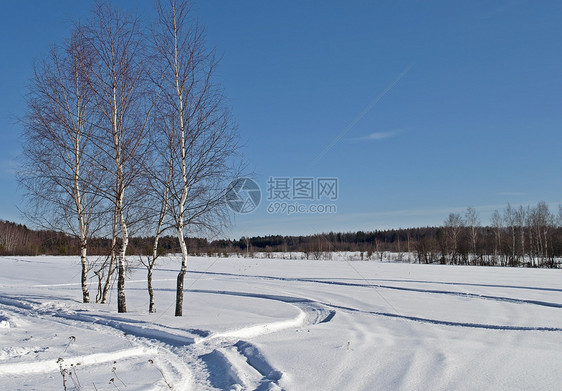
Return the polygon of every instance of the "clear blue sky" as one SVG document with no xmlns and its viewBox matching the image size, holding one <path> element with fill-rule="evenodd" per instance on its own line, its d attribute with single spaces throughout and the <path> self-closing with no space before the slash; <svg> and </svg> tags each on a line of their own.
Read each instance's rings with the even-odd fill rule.
<svg viewBox="0 0 562 391">
<path fill-rule="evenodd" d="M 265 195 L 268 177 L 339 177 L 339 196 L 336 215 L 299 214 L 287 217 L 267 214 L 265 201 L 256 212 L 236 218 L 236 225 L 227 236 L 310 233 L 334 230 L 353 231 L 441 224 L 447 214 L 472 206 L 478 209 L 485 224 L 491 211 L 507 204 L 562 203 L 562 1 L 493 1 L 214 1 L 197 1 L 194 8 L 208 33 L 208 41 L 223 57 L 219 74 L 239 125 L 246 159 Z M 73 19 L 88 16 L 90 4 L 84 1 L 27 1 L 0 1 L 0 88 L 0 218 L 21 221 L 17 208 L 21 195 L 14 180 L 15 160 L 20 150 L 19 128 L 14 119 L 22 114 L 25 90 L 34 61 L 47 51 L 49 44 L 64 40 Z M 114 1 L 117 5 L 148 17 L 152 14 L 152 1 Z M 378 97 L 392 84 L 392 88 L 377 101 Z"/>
</svg>

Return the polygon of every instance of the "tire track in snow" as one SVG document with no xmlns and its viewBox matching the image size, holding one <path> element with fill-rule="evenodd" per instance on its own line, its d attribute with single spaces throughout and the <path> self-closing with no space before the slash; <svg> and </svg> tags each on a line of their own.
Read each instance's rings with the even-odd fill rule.
<svg viewBox="0 0 562 391">
<path fill-rule="evenodd" d="M 379 311 L 373 311 L 363 310 L 351 307 L 332 304 L 306 298 L 302 298 L 291 296 L 262 294 L 242 292 L 226 291 L 192 290 L 192 292 L 219 294 L 260 298 L 284 302 L 289 304 L 300 305 L 302 309 L 308 307 L 308 313 L 317 319 L 307 324 L 311 325 L 328 322 L 335 316 L 337 310 L 362 313 L 378 316 L 405 320 L 423 323 L 456 327 L 461 327 L 485 329 L 495 330 L 518 331 L 531 331 L 562 332 L 562 327 L 522 326 L 488 324 L 473 322 L 459 322 L 411 316 Z"/>
<path fill-rule="evenodd" d="M 526 331 L 561 332 L 562 328 L 554 327 L 537 327 L 485 324 L 474 322 L 458 322 L 403 315 L 385 312 L 370 311 L 318 301 L 312 299 L 292 296 L 232 291 L 190 290 L 194 293 L 213 294 L 258 298 L 278 301 L 297 306 L 302 311 L 308 313 L 309 320 L 302 325 L 312 325 L 328 322 L 340 311 L 352 313 L 362 313 L 375 316 L 384 317 L 425 324 L 453 327 L 461 327 L 505 331 Z M 220 345 L 202 357 L 215 365 L 223 365 L 216 369 L 215 373 L 222 371 L 225 376 L 211 380 L 219 388 L 228 389 L 236 384 L 240 385 L 245 389 L 274 389 L 279 385 L 277 378 L 279 372 L 272 369 L 265 359 L 257 360 L 257 363 L 265 363 L 267 370 L 256 371 L 256 362 L 252 362 L 252 355 L 243 349 L 234 349 L 232 345 L 224 346 Z M 287 327 L 281 327 L 277 330 L 260 329 L 254 326 L 247 328 L 231 331 L 221 334 L 213 334 L 199 341 L 204 342 L 220 341 L 226 338 L 235 338 L 254 337 L 276 331 L 280 331 Z M 246 341 L 240 340 L 234 346 L 248 346 Z"/>
<path fill-rule="evenodd" d="M 83 366 L 107 363 L 139 356 L 143 356 L 156 354 L 157 349 L 153 348 L 139 347 L 106 353 L 98 353 L 87 355 L 68 357 L 63 361 L 72 362 L 78 362 Z M 32 374 L 54 372 L 59 371 L 59 364 L 54 360 L 41 360 L 43 361 L 19 362 L 15 364 L 0 364 L 0 376 L 11 375 Z"/>
<path fill-rule="evenodd" d="M 453 291 L 429 289 L 402 287 L 390 285 L 386 285 L 375 283 L 360 283 L 324 280 L 305 278 L 292 278 L 257 275 L 250 275 L 226 273 L 214 272 L 199 272 L 195 271 L 190 273 L 198 273 L 218 275 L 243 278 L 252 278 L 266 280 L 294 282 L 303 282 L 337 286 L 353 287 L 376 288 L 411 292 L 448 295 L 470 298 L 507 302 L 518 304 L 526 304 L 549 307 L 556 308 L 562 308 L 562 303 L 549 302 L 529 299 L 523 299 L 500 296 L 484 295 L 473 293 Z"/>
<path fill-rule="evenodd" d="M 516 331 L 535 331 L 558 332 L 562 332 L 562 327 L 545 327 L 523 326 L 501 325 L 488 324 L 465 322 L 450 321 L 434 319 L 384 312 L 362 310 L 350 307 L 343 306 L 326 303 L 320 303 L 328 307 L 342 310 L 350 312 L 355 312 L 368 314 L 378 316 L 412 321 L 421 323 L 425 323 L 437 325 L 485 329 L 495 330 Z"/>
<path fill-rule="evenodd" d="M 204 338 L 196 340 L 197 343 L 207 340 L 213 339 L 218 337 L 227 338 L 249 338 L 276 332 L 290 328 L 306 326 L 329 322 L 335 315 L 337 311 L 328 309 L 325 305 L 310 299 L 292 296 L 266 294 L 236 291 L 202 290 L 193 289 L 188 292 L 206 294 L 213 294 L 263 299 L 276 301 L 292 305 L 299 310 L 299 315 L 292 319 L 255 325 L 235 330 L 228 331 L 221 333 L 212 334 Z"/>
<path fill-rule="evenodd" d="M 221 333 L 207 334 L 201 330 L 182 330 L 154 324 L 125 318 L 109 317 L 72 312 L 67 314 L 62 308 L 56 311 L 38 308 L 43 303 L 28 301 L 0 296 L 0 304 L 15 307 L 21 311 L 48 315 L 68 320 L 103 326 L 130 334 L 138 338 L 156 341 L 172 347 L 168 352 L 181 359 L 188 359 L 191 369 L 199 363 L 203 362 L 211 384 L 232 387 L 241 387 L 247 389 L 280 389 L 279 382 L 283 374 L 271 366 L 256 346 L 244 340 L 295 327 L 307 326 L 329 322 L 339 311 L 354 312 L 427 324 L 509 331 L 528 331 L 561 332 L 562 328 L 556 327 L 536 327 L 500 325 L 450 321 L 403 315 L 386 312 L 363 310 L 294 296 L 232 291 L 206 290 L 189 290 L 194 293 L 238 296 L 278 301 L 295 306 L 300 312 L 295 318 L 250 326 Z M 309 279 L 290 279 L 295 281 L 352 286 L 373 287 L 373 285 L 324 281 Z M 395 287 L 390 287 L 402 290 L 412 290 L 418 292 L 428 292 L 427 290 Z M 434 292 L 467 296 L 458 292 L 436 291 Z M 534 303 L 517 299 L 505 300 L 499 301 Z M 178 367 L 172 370 L 176 373 L 181 373 L 182 369 Z M 284 278 L 267 277 L 276 280 L 289 280 Z M 558 308 L 557 304 L 546 306 Z M 173 366 L 173 359 L 167 365 Z"/>
<path fill-rule="evenodd" d="M 216 346 L 206 353 L 201 355 L 202 360 L 207 364 L 208 368 L 213 368 L 209 371 L 211 374 L 210 381 L 213 386 L 219 389 L 233 389 L 274 391 L 283 390 L 279 384 L 284 372 L 275 369 L 263 355 L 255 345 L 245 341 L 240 340 L 233 345 L 223 346 Z"/>
<path fill-rule="evenodd" d="M 95 325 L 126 333 L 135 337 L 168 345 L 171 353 L 188 360 L 194 366 L 201 368 L 196 361 L 201 361 L 206 364 L 210 383 L 218 388 L 235 388 L 263 390 L 281 390 L 279 383 L 283 373 L 272 366 L 256 346 L 244 340 L 292 328 L 304 327 L 329 322 L 335 315 L 337 311 L 329 309 L 315 301 L 299 297 L 230 291 L 191 290 L 192 293 L 228 295 L 279 301 L 296 307 L 299 312 L 296 317 L 279 321 L 259 324 L 217 333 L 209 333 L 203 330 L 170 328 L 164 325 L 158 325 L 148 322 L 112 316 L 103 316 L 72 311 L 66 311 L 61 308 L 51 308 L 38 301 L 12 298 L 0 295 L 0 304 L 11 307 L 24 315 L 42 317 L 47 316 L 65 321 L 86 323 L 90 328 Z M 58 369 L 57 365 L 50 362 L 49 366 Z M 175 364 L 168 359 L 167 367 Z M 174 373 L 181 372 L 176 367 Z"/>
<path fill-rule="evenodd" d="M 562 289 L 545 287 L 527 286 L 511 285 L 491 284 L 477 283 L 457 282 L 435 281 L 419 280 L 397 279 L 372 279 L 371 281 L 396 282 L 401 283 L 410 283 L 429 284 L 440 285 L 461 286 L 480 287 L 503 288 L 526 290 L 546 291 L 553 292 L 562 292 Z"/>
<path fill-rule="evenodd" d="M 144 336 L 142 327 L 127 327 L 126 318 L 123 325 L 112 319 L 105 320 L 99 316 L 79 313 L 62 308 L 56 308 L 46 305 L 51 303 L 42 303 L 31 300 L 17 299 L 0 295 L 0 304 L 8 311 L 16 313 L 25 317 L 35 318 L 44 321 L 58 323 L 73 327 L 79 322 L 81 326 L 93 331 L 106 333 L 127 339 L 129 343 L 136 342 L 139 346 L 124 350 L 111 352 L 65 358 L 65 362 L 80 362 L 83 366 L 115 361 L 117 359 L 134 359 L 135 357 L 150 356 L 158 363 L 162 371 L 167 374 L 167 379 L 172 381 L 180 390 L 191 390 L 193 383 L 192 368 L 188 367 L 182 360 L 178 360 L 178 355 L 174 348 L 165 346 L 164 342 L 155 345 L 154 342 L 162 342 L 157 339 Z M 15 375 L 20 374 L 32 374 L 59 371 L 59 366 L 54 359 L 24 363 L 0 365 L 0 375 L 9 374 Z M 158 336 L 158 330 L 146 330 L 149 335 Z M 127 334 L 132 335 L 134 339 L 127 338 Z M 177 336 L 178 341 L 185 337 Z M 194 339 L 189 339 L 191 344 Z"/>
<path fill-rule="evenodd" d="M 520 331 L 539 331 L 558 332 L 562 331 L 562 327 L 524 326 L 501 325 L 471 322 L 460 322 L 436 319 L 426 318 L 415 316 L 404 315 L 388 312 L 362 310 L 356 308 L 321 302 L 310 299 L 291 296 L 275 295 L 242 292 L 224 291 L 192 290 L 192 292 L 220 294 L 258 298 L 279 301 L 291 304 L 297 304 L 304 308 L 308 307 L 309 315 L 312 311 L 316 320 L 307 324 L 311 325 L 328 322 L 335 316 L 337 310 L 341 310 L 351 312 L 357 312 L 384 317 L 445 326 L 475 328 L 493 330 Z M 328 310 L 330 308 L 334 309 L 332 311 Z"/>
<path fill-rule="evenodd" d="M 40 315 L 53 317 L 59 319 L 82 322 L 91 325 L 95 325 L 104 326 L 136 337 L 158 341 L 171 346 L 182 346 L 194 343 L 195 338 L 207 336 L 209 334 L 203 330 L 193 329 L 179 329 L 140 320 L 136 320 L 123 317 L 118 317 L 109 315 L 105 316 L 75 311 L 69 311 L 62 308 L 49 308 L 43 303 L 25 299 L 15 299 L 0 295 L 0 304 L 14 308 L 24 315 L 29 315 L 36 317 Z"/>
<path fill-rule="evenodd" d="M 296 307 L 299 312 L 296 317 L 279 321 L 259 324 L 211 334 L 209 336 L 196 339 L 194 349 L 200 351 L 199 355 L 207 365 L 211 374 L 210 383 L 220 389 L 236 389 L 240 387 L 245 390 L 281 390 L 279 383 L 283 373 L 272 366 L 256 346 L 245 340 L 293 328 L 305 327 L 328 322 L 335 316 L 336 312 L 313 300 L 299 297 L 235 291 L 201 290 L 189 290 L 192 293 L 223 295 L 254 298 L 278 301 Z"/>
</svg>

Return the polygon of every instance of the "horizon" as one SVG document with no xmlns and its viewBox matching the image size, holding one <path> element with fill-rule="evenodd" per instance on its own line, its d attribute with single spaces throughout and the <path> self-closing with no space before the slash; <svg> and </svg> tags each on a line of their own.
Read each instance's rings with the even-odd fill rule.
<svg viewBox="0 0 562 391">
<path fill-rule="evenodd" d="M 205 236 L 192 233 L 187 233 L 184 238 L 199 240 L 205 240 L 209 243 L 217 241 L 223 241 L 238 242 L 245 238 L 249 239 L 273 237 L 298 238 L 299 237 L 314 237 L 334 234 L 353 235 L 359 233 L 371 234 L 393 232 L 397 232 L 430 229 L 428 230 L 447 228 L 445 219 L 438 224 L 400 227 L 378 228 L 365 230 L 320 231 L 311 233 L 293 234 L 271 233 L 235 237 L 231 236 L 219 235 Z M 520 208 L 524 208 L 528 216 L 529 210 L 533 210 L 539 205 L 513 205 L 509 204 L 502 208 L 496 208 L 502 219 L 502 224 L 507 224 L 503 227 L 508 229 L 507 214 L 507 208 L 511 207 L 513 212 L 517 213 Z M 26 223 L 8 220 L 0 218 L 0 222 L 16 224 L 36 232 L 57 232 L 73 238 L 76 236 L 71 233 L 53 228 L 36 226 L 31 228 L 27 227 Z M 552 223 L 555 228 L 561 228 L 562 220 L 562 204 L 545 204 L 553 219 Z M 454 214 L 458 215 L 461 219 L 463 228 L 470 228 L 470 225 L 465 214 L 468 208 L 449 212 L 447 216 Z M 138 240 L 154 238 L 153 234 L 147 234 L 143 231 L 135 231 L 134 226 L 131 232 L 130 239 Z M 475 227 L 483 229 L 489 228 L 493 228 L 493 221 L 483 221 L 478 213 Z M 167 231 L 174 228 L 168 227 L 163 232 L 162 238 L 169 237 L 176 238 L 175 234 Z M 94 236 L 90 239 L 101 240 L 111 239 L 109 235 L 103 235 L 99 236 Z M 553 208 L 557 206 L 558 214 Z"/>
<path fill-rule="evenodd" d="M 562 4 L 555 2 L 502 1 L 493 5 L 486 2 L 454 5 L 444 1 L 431 5 L 410 1 L 403 4 L 383 4 L 322 2 L 279 4 L 255 2 L 194 2 L 194 11 L 206 29 L 208 46 L 215 47 L 222 59 L 218 72 L 245 146 L 242 152 L 261 192 L 261 203 L 253 213 L 237 214 L 234 227 L 223 237 L 278 235 L 289 236 L 310 235 L 326 232 L 353 232 L 440 226 L 449 213 L 462 213 L 469 207 L 475 207 L 484 226 L 495 209 L 546 202 L 554 213 L 562 201 L 562 183 L 556 180 L 560 170 L 562 75 L 559 69 L 562 53 L 557 49 L 562 39 L 562 29 L 558 20 L 562 12 Z M 25 90 L 35 62 L 40 60 L 52 44 L 61 43 L 68 35 L 73 20 L 88 18 L 90 4 L 73 2 L 41 3 L 27 1 L 0 4 L 3 60 L 1 67 L 3 93 L 0 99 L 0 178 L 3 184 L 0 194 L 0 219 L 24 223 L 16 208 L 22 208 L 22 195 L 15 178 L 22 126 L 15 121 L 25 112 Z M 310 205 L 336 205 L 336 213 L 272 213 L 267 208 L 281 201 L 272 196 L 281 180 L 288 178 L 293 186 L 289 202 L 302 204 L 310 212 Z M 337 192 L 334 197 L 295 198 L 294 180 L 311 179 L 314 187 L 324 178 L 337 179 Z M 125 1 L 115 4 L 145 19 L 152 11 L 152 1 Z"/>
</svg>

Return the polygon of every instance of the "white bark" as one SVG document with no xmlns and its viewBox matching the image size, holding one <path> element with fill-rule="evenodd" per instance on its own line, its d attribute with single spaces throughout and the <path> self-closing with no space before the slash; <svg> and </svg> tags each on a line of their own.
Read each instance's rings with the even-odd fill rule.
<svg viewBox="0 0 562 391">
<path fill-rule="evenodd" d="M 160 57 L 164 72 L 159 85 L 162 90 L 163 99 L 160 107 L 167 125 L 166 132 L 174 142 L 170 144 L 172 154 L 170 162 L 173 166 L 173 173 L 170 200 L 170 209 L 182 254 L 181 267 L 177 276 L 176 297 L 176 316 L 182 316 L 184 279 L 187 272 L 188 248 L 184 238 L 188 229 L 191 233 L 194 227 L 201 230 L 217 228 L 214 224 L 222 224 L 226 214 L 220 212 L 220 208 L 224 203 L 224 190 L 233 177 L 225 180 L 230 171 L 227 167 L 227 159 L 233 155 L 237 148 L 237 140 L 230 123 L 227 111 L 222 103 L 222 93 L 210 81 L 216 65 L 212 52 L 205 51 L 203 35 L 196 24 L 191 24 L 187 17 L 189 10 L 186 2 L 171 0 L 169 9 L 165 9 L 158 3 L 159 25 L 158 31 L 154 31 L 154 43 Z"/>
</svg>

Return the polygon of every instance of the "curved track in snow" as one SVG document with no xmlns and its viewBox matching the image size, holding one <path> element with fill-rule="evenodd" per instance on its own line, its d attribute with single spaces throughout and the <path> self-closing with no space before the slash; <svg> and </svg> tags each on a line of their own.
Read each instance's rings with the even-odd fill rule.
<svg viewBox="0 0 562 391">
<path fill-rule="evenodd" d="M 425 289 L 390 285 L 377 283 L 378 280 L 361 280 L 364 282 L 351 282 L 328 280 L 309 278 L 292 278 L 269 276 L 211 272 L 190 272 L 229 277 L 280 281 L 312 283 L 335 286 L 352 287 L 375 288 L 401 291 L 463 297 L 467 298 L 488 300 L 513 303 L 518 304 L 528 304 L 547 307 L 562 308 L 562 303 L 507 297 L 503 296 L 485 295 L 467 292 L 452 291 L 433 289 Z M 445 285 L 467 286 L 502 287 L 510 288 L 562 292 L 562 290 L 553 288 L 541 288 L 478 284 L 453 283 L 447 283 Z M 398 280 L 382 280 L 385 281 L 421 283 L 434 284 L 434 282 L 428 281 Z M 445 284 L 441 282 L 437 282 L 437 284 Z"/>
<path fill-rule="evenodd" d="M 359 357 L 370 357 L 373 346 L 381 348 L 385 342 L 372 327 L 378 327 L 382 335 L 396 326 L 405 337 L 430 330 L 437 335 L 445 328 L 417 327 L 418 324 L 448 327 L 447 334 L 468 334 L 470 329 L 491 330 L 477 333 L 494 339 L 499 334 L 521 338 L 547 333 L 561 333 L 562 327 L 555 317 L 562 308 L 558 294 L 562 289 L 542 287 L 412 280 L 334 278 L 288 277 L 269 275 L 258 275 L 203 271 L 191 271 L 191 276 L 209 276 L 205 289 L 189 289 L 187 294 L 216 296 L 208 303 L 242 303 L 237 307 L 258 319 L 226 330 L 216 331 L 221 323 L 209 322 L 202 328 L 185 328 L 172 326 L 151 316 L 136 318 L 127 314 L 104 313 L 96 310 L 73 310 L 74 304 L 65 306 L 64 299 L 49 294 L 70 286 L 79 291 L 78 283 L 29 285 L 34 296 L 11 296 L 12 290 L 7 289 L 0 296 L 0 327 L 10 327 L 10 322 L 17 317 L 49 323 L 56 329 L 57 325 L 78 327 L 126 341 L 130 346 L 109 347 L 105 353 L 71 354 L 67 362 L 80 362 L 85 366 L 109 363 L 113 357 L 147 363 L 149 358 L 176 390 L 209 390 L 222 389 L 245 390 L 278 390 L 291 381 L 283 382 L 286 360 L 272 361 L 276 357 L 270 346 L 261 343 L 295 338 L 287 332 L 306 328 L 318 332 L 314 335 L 298 333 L 298 337 L 339 337 L 334 330 L 346 335 L 327 351 L 346 354 L 355 351 Z M 490 312 L 499 309 L 504 317 L 491 317 L 463 316 L 460 321 L 446 320 L 446 312 L 436 310 L 434 318 L 425 311 L 411 310 L 408 315 L 373 306 L 370 293 L 365 288 L 386 290 L 399 300 L 425 300 L 433 298 L 452 306 L 465 302 Z M 60 368 L 51 360 L 28 360 L 22 352 L 19 365 L 0 359 L 0 376 L 56 372 Z M 343 367 L 325 374 L 327 384 L 340 384 L 336 377 L 349 370 L 346 365 L 363 365 L 361 362 L 337 358 Z M 293 307 L 284 318 L 280 312 L 272 314 L 263 310 L 269 307 L 279 310 L 272 302 Z M 154 390 L 168 389 L 162 378 L 155 380 Z M 456 287 L 482 287 L 469 292 L 455 291 Z M 422 365 L 412 358 L 412 374 Z M 536 313 L 549 315 L 533 319 L 528 315 Z M 394 319 L 398 322 L 384 322 L 374 318 Z M 525 333 L 493 333 L 499 331 L 516 331 Z M 295 372 L 289 366 L 287 380 Z M 170 291 L 167 286 L 162 286 L 162 291 Z M 280 293 L 268 294 L 263 290 Z M 234 315 L 236 321 L 243 319 Z M 354 323 L 359 319 L 368 321 Z M 557 337 L 549 334 L 545 338 Z M 420 352 L 423 361 L 423 348 Z"/>
<path fill-rule="evenodd" d="M 120 359 L 146 356 L 154 357 L 161 370 L 171 382 L 182 390 L 187 390 L 193 385 L 205 388 L 257 390 L 277 390 L 282 389 L 278 383 L 282 376 L 282 372 L 274 368 L 255 345 L 246 340 L 292 328 L 308 327 L 316 324 L 329 322 L 337 312 L 309 299 L 287 296 L 228 291 L 194 290 L 192 293 L 224 295 L 272 300 L 294 306 L 299 311 L 296 317 L 267 323 L 261 323 L 221 332 L 212 333 L 204 330 L 175 328 L 159 324 L 131 319 L 121 316 L 93 314 L 86 312 L 77 312 L 52 304 L 48 305 L 32 299 L 16 298 L 0 295 L 0 307 L 4 312 L 39 318 L 57 323 L 76 325 L 77 322 L 85 327 L 106 333 L 118 334 L 134 342 L 135 346 L 125 350 L 67 358 L 67 362 L 79 362 L 84 366 Z M 59 365 L 52 360 L 13 364 L 0 364 L 0 376 L 12 374 L 28 374 L 59 371 Z M 192 375 L 194 371 L 199 372 L 197 376 Z"/>
</svg>

